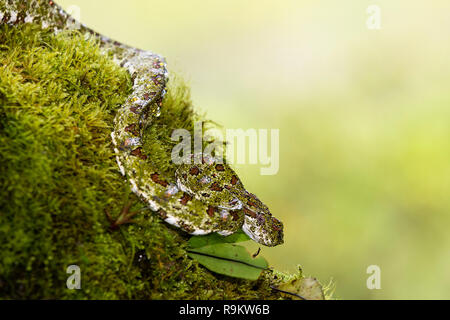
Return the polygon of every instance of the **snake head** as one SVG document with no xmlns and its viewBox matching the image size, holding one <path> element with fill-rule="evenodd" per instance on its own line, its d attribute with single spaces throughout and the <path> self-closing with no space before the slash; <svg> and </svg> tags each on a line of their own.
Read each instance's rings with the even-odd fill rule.
<svg viewBox="0 0 450 320">
<path fill-rule="evenodd" d="M 243 210 L 245 214 L 245 221 L 242 230 L 253 240 L 267 246 L 274 246 L 282 244 L 284 242 L 283 237 L 283 225 L 281 221 L 272 216 L 267 206 L 263 203 L 253 194 L 246 192 L 244 201 L 243 202 Z"/>
</svg>

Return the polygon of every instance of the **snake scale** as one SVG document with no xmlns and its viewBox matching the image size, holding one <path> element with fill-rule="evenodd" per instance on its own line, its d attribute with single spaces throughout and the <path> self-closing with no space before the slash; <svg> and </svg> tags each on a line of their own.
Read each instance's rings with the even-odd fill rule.
<svg viewBox="0 0 450 320">
<path fill-rule="evenodd" d="M 114 122 L 114 128 L 111 135 L 118 164 L 121 172 L 131 184 L 132 190 L 168 223 L 175 226 L 192 235 L 202 235 L 216 232 L 224 236 L 229 235 L 241 229 L 253 240 L 267 246 L 275 246 L 283 243 L 283 224 L 272 216 L 267 206 L 254 195 L 247 191 L 236 173 L 226 164 L 221 163 L 211 156 L 201 156 L 199 161 L 179 165 L 172 180 L 159 174 L 151 158 L 151 150 L 144 150 L 142 140 L 143 129 L 152 124 L 152 120 L 159 116 L 165 94 L 168 77 L 167 67 L 164 58 L 151 52 L 131 47 L 110 39 L 77 22 L 52 0 L 0 0 L 0 24 L 16 25 L 26 23 L 34 23 L 57 33 L 77 25 L 80 32 L 88 34 L 99 40 L 102 52 L 112 54 L 114 61 L 129 72 L 133 81 L 131 94 L 117 112 Z M 191 155 L 191 160 L 195 160 L 197 156 Z"/>
</svg>

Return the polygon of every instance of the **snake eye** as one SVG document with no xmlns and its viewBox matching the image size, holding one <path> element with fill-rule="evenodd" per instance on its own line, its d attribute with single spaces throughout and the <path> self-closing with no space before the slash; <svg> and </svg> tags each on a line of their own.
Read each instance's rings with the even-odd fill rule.
<svg viewBox="0 0 450 320">
<path fill-rule="evenodd" d="M 263 214 L 258 214 L 257 217 L 257 221 L 259 225 L 263 225 L 264 224 L 266 220 Z"/>
</svg>

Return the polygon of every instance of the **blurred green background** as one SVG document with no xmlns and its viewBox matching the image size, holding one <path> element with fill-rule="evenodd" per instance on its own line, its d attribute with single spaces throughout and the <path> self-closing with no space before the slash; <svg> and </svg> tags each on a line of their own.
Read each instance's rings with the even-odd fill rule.
<svg viewBox="0 0 450 320">
<path fill-rule="evenodd" d="M 273 248 L 263 248 L 263 255 L 280 271 L 294 271 L 299 263 L 306 274 L 315 276 L 325 283 L 332 279 L 336 285 L 336 297 L 343 299 L 371 299 L 450 298 L 450 49 L 450 4 L 448 0 L 426 2 L 417 0 L 345 0 L 339 1 L 269 0 L 132 0 L 122 1 L 100 0 L 59 0 L 63 7 L 78 6 L 84 23 L 118 40 L 162 54 L 166 57 L 170 68 L 182 74 L 190 84 L 195 105 L 226 128 L 280 128 L 280 170 L 276 176 L 260 176 L 258 166 L 236 166 L 248 190 L 258 195 L 285 224 L 285 245 Z M 368 7 L 374 3 L 381 8 L 381 30 L 369 30 L 366 25 Z M 381 269 L 381 290 L 369 290 L 366 286 L 368 265 L 378 265 Z"/>
</svg>

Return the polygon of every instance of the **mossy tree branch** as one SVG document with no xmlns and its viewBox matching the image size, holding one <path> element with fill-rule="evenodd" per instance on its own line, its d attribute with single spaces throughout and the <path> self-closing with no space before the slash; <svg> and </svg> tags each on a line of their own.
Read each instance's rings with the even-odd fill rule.
<svg viewBox="0 0 450 320">
<path fill-rule="evenodd" d="M 188 235 L 167 225 L 130 192 L 128 185 L 118 171 L 110 138 L 115 110 L 125 99 L 130 90 L 130 76 L 99 52 L 98 44 L 78 34 L 55 36 L 34 26 L 9 27 L 2 24 L 0 38 L 0 239 L 2 245 L 0 264 L 0 298 L 77 299 L 281 299 L 283 294 L 270 288 L 285 279 L 286 275 L 270 270 L 264 272 L 258 281 L 246 281 L 213 274 L 188 257 L 186 252 Z M 153 133 L 161 136 L 172 127 L 189 127 L 195 116 L 186 89 L 178 86 L 179 90 L 169 90 L 161 120 L 173 122 L 160 123 L 160 130 Z M 82 273 L 82 290 L 68 290 L 66 267 L 78 264 Z M 131 224 L 117 222 L 127 222 L 124 216 L 127 212 L 135 213 Z M 155 142 L 155 151 L 161 145 Z M 115 228 L 109 228 L 115 220 Z"/>
</svg>

